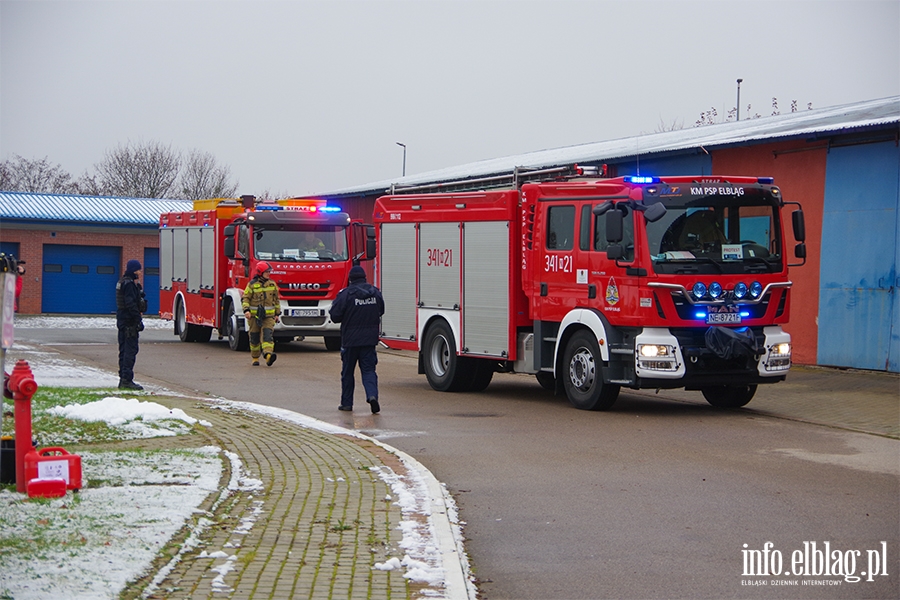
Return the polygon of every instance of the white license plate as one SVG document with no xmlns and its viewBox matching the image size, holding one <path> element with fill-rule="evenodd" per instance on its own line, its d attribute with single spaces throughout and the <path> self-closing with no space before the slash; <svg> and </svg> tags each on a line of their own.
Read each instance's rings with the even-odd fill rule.
<svg viewBox="0 0 900 600">
<path fill-rule="evenodd" d="M 707 315 L 707 324 L 741 324 L 741 315 L 738 313 L 711 313 Z"/>
<path fill-rule="evenodd" d="M 290 316 L 295 317 L 316 317 L 320 316 L 319 309 L 290 309 Z"/>
</svg>

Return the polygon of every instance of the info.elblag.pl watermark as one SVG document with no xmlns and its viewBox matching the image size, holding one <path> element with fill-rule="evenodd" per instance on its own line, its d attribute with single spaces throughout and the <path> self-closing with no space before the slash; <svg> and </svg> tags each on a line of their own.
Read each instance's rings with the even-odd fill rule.
<svg viewBox="0 0 900 600">
<path fill-rule="evenodd" d="M 814 541 L 804 541 L 801 547 L 786 554 L 775 548 L 773 542 L 766 542 L 761 549 L 750 549 L 748 544 L 743 544 L 742 556 L 743 562 L 743 577 L 751 577 L 755 579 L 741 579 L 741 585 L 752 586 L 833 586 L 845 583 L 874 582 L 879 578 L 888 576 L 887 542 L 881 540 L 875 549 L 854 549 L 844 550 L 832 547 L 831 542 L 818 543 Z"/>
</svg>

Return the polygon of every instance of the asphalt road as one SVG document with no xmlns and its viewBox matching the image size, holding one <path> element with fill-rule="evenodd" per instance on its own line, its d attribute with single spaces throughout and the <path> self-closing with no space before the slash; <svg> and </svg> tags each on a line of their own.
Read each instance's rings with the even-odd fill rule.
<svg viewBox="0 0 900 600">
<path fill-rule="evenodd" d="M 894 598 L 900 596 L 900 441 L 777 413 L 779 388 L 791 393 L 791 405 L 818 407 L 834 402 L 831 389 L 798 392 L 784 384 L 764 388 L 745 410 L 721 411 L 708 406 L 697 393 L 623 391 L 613 411 L 595 413 L 576 410 L 564 399 L 542 389 L 530 375 L 498 375 L 484 394 L 444 394 L 432 391 L 409 353 L 380 351 L 378 368 L 382 414 L 371 416 L 358 383 L 356 412 L 338 412 L 340 359 L 317 340 L 280 346 L 274 367 L 251 367 L 248 354 L 231 352 L 225 343 L 183 344 L 168 331 L 146 330 L 142 335 L 135 380 L 285 408 L 369 434 L 414 456 L 446 484 L 459 504 L 472 565 L 483 599 L 662 598 Z M 115 331 L 99 329 L 20 329 L 15 338 L 45 344 L 116 371 Z M 867 572 L 869 561 L 884 556 L 883 574 L 854 583 L 843 577 L 816 576 L 812 557 L 828 543 L 833 570 Z M 767 564 L 801 575 L 749 576 L 747 557 L 760 557 L 768 541 Z"/>
</svg>

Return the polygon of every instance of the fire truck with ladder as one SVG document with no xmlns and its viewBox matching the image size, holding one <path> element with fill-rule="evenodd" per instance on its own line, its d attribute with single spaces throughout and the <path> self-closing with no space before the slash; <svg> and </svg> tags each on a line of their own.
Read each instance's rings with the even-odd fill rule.
<svg viewBox="0 0 900 600">
<path fill-rule="evenodd" d="M 338 207 L 328 206 L 326 200 L 293 198 L 258 204 L 254 196 L 243 196 L 239 199 L 217 199 L 196 201 L 191 211 L 165 213 L 160 216 L 160 318 L 174 320 L 174 332 L 183 342 L 209 342 L 213 328 L 218 331 L 219 339 L 227 338 L 231 350 L 247 350 L 249 343 L 249 328 L 240 309 L 242 294 L 253 275 L 256 264 L 263 260 L 272 267 L 271 276 L 278 286 L 282 315 L 274 330 L 275 342 L 287 342 L 299 337 L 322 336 L 329 351 L 340 349 L 340 326 L 330 320 L 329 309 L 338 292 L 347 285 L 350 266 L 373 258 L 375 249 L 374 227 L 352 219 Z"/>
<path fill-rule="evenodd" d="M 804 212 L 798 203 L 785 201 L 771 178 L 711 176 L 605 178 L 606 167 L 575 166 L 529 170 L 518 168 L 511 174 L 393 190 L 376 201 L 373 218 L 377 237 L 376 275 L 387 306 L 382 322 L 382 342 L 392 348 L 418 352 L 419 371 L 436 391 L 482 391 L 497 372 L 532 373 L 543 387 L 564 393 L 576 408 L 601 411 L 614 405 L 621 388 L 699 390 L 713 406 L 735 408 L 750 402 L 759 384 L 783 381 L 791 365 L 791 337 L 781 327 L 788 322 L 790 306 L 788 268 L 806 263 Z M 796 263 L 789 265 L 784 220 L 787 205 L 797 205 L 791 216 Z"/>
</svg>

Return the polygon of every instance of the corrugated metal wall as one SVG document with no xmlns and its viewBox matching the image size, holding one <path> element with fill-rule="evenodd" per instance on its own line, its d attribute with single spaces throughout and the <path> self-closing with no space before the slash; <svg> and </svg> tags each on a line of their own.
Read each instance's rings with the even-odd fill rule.
<svg viewBox="0 0 900 600">
<path fill-rule="evenodd" d="M 900 226 L 898 203 L 900 196 L 900 150 L 894 141 L 882 143 L 832 148 L 828 154 L 822 233 L 822 247 L 819 300 L 818 364 L 900 372 L 900 337 L 898 295 L 898 233 Z"/>
</svg>

